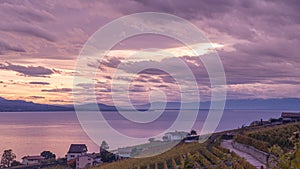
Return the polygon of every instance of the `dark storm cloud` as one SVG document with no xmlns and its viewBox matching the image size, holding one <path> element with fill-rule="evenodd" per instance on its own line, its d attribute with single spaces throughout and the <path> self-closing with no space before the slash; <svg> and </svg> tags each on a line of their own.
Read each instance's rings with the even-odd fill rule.
<svg viewBox="0 0 300 169">
<path fill-rule="evenodd" d="M 161 83 L 161 80 L 160 79 L 152 78 L 147 80 L 149 81 L 147 82 L 157 83 Z"/>
<path fill-rule="evenodd" d="M 57 40 L 53 33 L 50 33 L 50 31 L 40 26 L 40 23 L 46 23 L 50 21 L 55 21 L 55 17 L 45 9 L 38 8 L 38 3 L 34 3 L 29 1 L 27 2 L 22 2 L 12 1 L 10 2 L 5 2 L 0 5 L 0 11 L 2 18 L 2 22 L 0 22 L 0 30 L 4 32 L 8 32 L 21 34 L 32 37 L 31 36 L 44 39 L 48 41 L 53 42 Z"/>
<path fill-rule="evenodd" d="M 45 92 L 52 92 L 63 93 L 67 93 L 72 91 L 72 89 L 70 88 L 57 88 L 53 89 L 44 89 L 40 91 Z"/>
<path fill-rule="evenodd" d="M 299 55 L 300 41 L 300 0 L 288 0 L 284 1 L 278 0 L 271 1 L 267 0 L 228 0 L 224 1 L 216 0 L 190 0 L 186 1 L 178 0 L 171 1 L 165 0 L 142 1 L 128 0 L 123 4 L 121 0 L 103 1 L 63 1 L 59 2 L 21 1 L 4 1 L 0 1 L 0 13 L 2 17 L 0 23 L 0 35 L 4 38 L 0 42 L 0 54 L 3 59 L 15 63 L 13 59 L 18 59 L 23 64 L 31 58 L 42 59 L 74 59 L 78 54 L 82 46 L 91 34 L 106 23 L 118 17 L 137 12 L 163 12 L 173 14 L 189 20 L 204 32 L 205 36 L 213 42 L 225 45 L 218 52 L 224 66 L 228 84 L 239 87 L 243 89 L 228 94 L 234 97 L 253 97 L 244 91 L 248 89 L 247 84 L 272 84 L 276 85 L 285 84 L 298 85 L 300 81 L 300 59 Z M 171 58 L 160 61 L 142 61 L 125 64 L 124 72 L 136 74 L 136 70 L 141 70 L 150 66 L 154 67 L 158 65 L 171 67 L 170 71 L 188 83 L 192 80 L 192 76 L 184 74 L 180 68 L 174 65 Z M 16 71 L 21 75 L 39 77 L 48 77 L 52 74 L 67 75 L 61 72 L 36 65 L 32 66 L 15 65 L 10 63 L 0 64 L 0 69 Z M 198 57 L 181 56 L 181 58 L 193 72 L 198 83 L 206 86 L 210 85 L 207 72 Z M 152 79 L 160 79 L 162 85 L 176 82 L 174 78 L 156 69 L 151 68 L 141 73 L 134 81 L 147 83 Z M 98 67 L 102 70 L 110 70 L 118 67 L 122 61 L 122 57 L 108 57 L 100 62 L 91 63 L 87 66 Z M 132 49 L 142 49 L 144 45 L 148 43 L 163 49 L 165 41 L 160 41 L 156 39 L 137 38 L 136 45 L 133 41 Z M 55 89 L 43 89 L 44 92 L 63 92 L 71 90 Z M 110 92 L 110 87 L 106 85 L 99 89 L 104 92 Z M 262 95 L 263 90 L 259 90 L 254 94 L 258 97 Z M 80 86 L 85 89 L 90 88 L 89 84 Z M 110 74 L 105 74 L 104 78 L 109 79 Z M 63 67 L 65 63 L 56 62 Z M 124 50 L 129 46 L 124 45 Z M 22 57 L 18 56 L 22 51 Z"/>
<path fill-rule="evenodd" d="M 157 69 L 153 68 L 149 68 L 147 69 L 146 69 L 140 72 L 140 74 L 157 75 L 166 74 L 164 71 Z"/>
<path fill-rule="evenodd" d="M 104 75 L 106 76 L 102 76 L 107 79 L 112 79 L 112 77 L 108 75 Z"/>
<path fill-rule="evenodd" d="M 249 28 L 264 27 L 268 27 L 268 29 L 276 29 L 272 25 L 288 24 L 299 23 L 300 21 L 299 12 L 299 3 L 297 0 L 279 1 L 254 0 L 250 1 L 245 1 L 229 0 L 225 1 L 213 0 L 197 0 L 183 1 L 179 0 L 169 1 L 162 0 L 144 1 L 136 1 L 132 0 L 125 5 L 112 4 L 125 14 L 150 11 L 171 13 L 186 19 L 195 20 L 202 20 L 207 22 L 211 26 L 221 31 L 240 37 L 249 38 L 255 32 Z M 118 0 L 112 1 L 117 3 L 120 1 Z M 211 19 L 211 22 L 207 21 Z"/>
<path fill-rule="evenodd" d="M 40 96 L 30 96 L 27 98 L 32 99 L 44 99 L 46 97 Z"/>
<path fill-rule="evenodd" d="M 174 78 L 168 75 L 163 75 L 165 76 L 160 76 L 160 77 L 164 83 L 175 83 L 176 81 Z"/>
<path fill-rule="evenodd" d="M 207 73 L 199 57 L 187 57 L 183 57 L 175 58 L 166 58 L 159 61 L 140 61 L 125 63 L 123 67 L 118 67 L 128 73 L 134 73 L 138 70 L 144 70 L 140 72 L 139 71 L 139 75 L 148 75 L 145 77 L 138 77 L 135 81 L 146 82 L 151 82 L 162 83 L 160 82 L 169 83 L 176 83 L 175 77 L 187 82 L 196 80 L 199 84 L 208 85 L 209 83 L 209 79 L 207 79 Z M 185 74 L 190 71 L 193 74 Z M 167 69 L 168 73 L 164 71 Z M 181 60 L 181 62 L 178 61 Z"/>
<path fill-rule="evenodd" d="M 50 69 L 40 66 L 25 66 L 12 64 L 8 62 L 4 63 L 6 64 L 1 64 L 0 62 L 0 69 L 7 70 L 9 70 L 17 72 L 25 76 L 40 77 L 46 77 L 54 73 L 53 72 L 51 69 Z"/>
<path fill-rule="evenodd" d="M 50 85 L 50 83 L 46 82 L 29 82 L 29 84 L 38 85 Z"/>
<path fill-rule="evenodd" d="M 150 10 L 172 13 L 188 19 L 200 21 L 206 30 L 216 30 L 224 36 L 226 34 L 232 37 L 233 43 L 232 48 L 235 50 L 227 51 L 222 50 L 218 52 L 224 64 L 228 84 L 268 83 L 275 84 L 280 79 L 285 80 L 281 82 L 298 83 L 299 76 L 300 58 L 298 52 L 300 45 L 300 17 L 298 1 L 260 1 L 256 0 L 250 1 L 236 1 L 230 0 L 225 2 L 217 1 L 193 1 L 185 2 L 174 1 L 170 2 L 166 1 L 136 2 L 132 2 L 133 5 L 140 6 L 140 8 L 133 8 L 146 11 Z M 195 75 L 198 82 L 210 82 L 205 71 L 199 61 L 187 63 Z M 121 8 L 123 12 L 129 13 L 131 8 L 130 6 Z M 139 63 L 140 67 L 146 66 L 154 62 Z M 222 42 L 222 38 L 216 40 Z M 183 58 L 191 60 L 191 58 Z M 202 28 L 200 23 L 200 29 Z"/>
<path fill-rule="evenodd" d="M 147 82 L 147 79 L 139 77 L 135 79 L 134 80 L 134 81 L 141 82 Z"/>
<path fill-rule="evenodd" d="M 264 55 L 260 55 L 252 53 L 247 53 L 239 52 L 241 53 L 233 52 L 219 52 L 219 54 L 223 56 L 222 59 L 226 75 L 227 80 L 227 84 L 249 84 L 253 83 L 272 84 L 277 84 L 284 81 L 289 81 L 290 84 L 296 83 L 300 80 L 300 76 L 298 72 L 300 71 L 299 66 L 299 62 L 291 59 L 286 59 L 283 57 L 275 57 Z"/>
<path fill-rule="evenodd" d="M 170 86 L 166 85 L 158 85 L 155 87 L 162 88 L 168 88 Z"/>
<path fill-rule="evenodd" d="M 27 3 L 19 1 L 17 4 L 16 1 L 6 1 L 2 0 L 0 8 L 4 15 L 14 17 L 13 20 L 19 20 L 29 22 L 44 22 L 51 21 L 55 20 L 54 16 L 46 10 L 32 7 L 32 2 L 28 1 L 27 2 Z"/>
<path fill-rule="evenodd" d="M 75 85 L 84 89 L 92 89 L 94 86 L 94 84 L 88 83 L 80 83 Z"/>
<path fill-rule="evenodd" d="M 267 56 L 272 57 L 273 60 L 268 60 L 272 62 L 283 60 L 297 63 L 291 63 L 299 67 L 300 58 L 298 54 L 298 50 L 300 46 L 300 13 L 298 12 L 300 9 L 299 1 L 295 0 L 281 1 L 265 1 L 259 0 L 247 1 L 227 0 L 229 1 L 206 0 L 200 1 L 196 0 L 188 1 L 179 1 L 181 0 L 171 1 L 155 0 L 153 1 L 129 1 L 127 6 L 120 6 L 119 9 L 126 14 L 139 11 L 154 11 L 171 13 L 193 21 L 201 22 L 198 28 L 210 31 L 216 30 L 223 35 L 228 35 L 235 39 L 233 47 L 235 49 L 234 56 L 239 57 L 254 58 L 251 62 L 261 62 L 268 61 L 263 57 Z M 222 59 L 226 60 L 227 58 L 221 54 Z M 233 58 L 234 59 L 241 60 L 238 58 Z M 222 39 L 218 40 L 222 42 Z"/>
<path fill-rule="evenodd" d="M 98 68 L 100 70 L 104 71 L 108 68 L 117 68 L 120 63 L 121 63 L 122 57 L 114 57 L 116 56 L 108 57 L 106 56 L 105 58 L 101 60 L 97 60 L 97 62 L 95 63 L 87 63 L 87 66 L 94 68 Z"/>
<path fill-rule="evenodd" d="M 18 33 L 29 36 L 32 36 L 44 39 L 48 41 L 52 42 L 56 41 L 56 37 L 48 31 L 42 28 L 40 28 L 37 26 L 35 26 L 27 24 L 18 24 L 14 25 L 2 25 L 0 28 L 0 30 L 8 32 L 13 32 Z"/>
<path fill-rule="evenodd" d="M 148 89 L 143 86 L 138 86 L 134 85 L 135 86 L 131 86 L 129 89 L 130 92 L 147 92 L 150 90 Z"/>
<path fill-rule="evenodd" d="M 105 60 L 102 60 L 100 63 L 100 67 L 105 66 L 103 67 L 117 68 L 117 67 L 121 62 L 121 58 L 117 57 L 110 57 Z"/>
<path fill-rule="evenodd" d="M 143 1 L 139 1 L 131 0 L 126 3 L 126 5 L 119 5 L 120 0 L 115 0 L 113 5 L 125 14 L 137 12 L 162 12 L 171 13 L 183 17 L 187 19 L 193 19 L 205 17 L 210 18 L 214 18 L 218 16 L 231 10 L 235 5 L 235 1 L 233 0 L 224 1 L 214 0 L 195 0 L 183 1 L 179 0 L 169 1 L 163 0 Z"/>
<path fill-rule="evenodd" d="M 136 87 L 144 87 L 144 85 L 136 84 L 132 86 Z"/>
<path fill-rule="evenodd" d="M 5 54 L 7 52 L 26 52 L 25 49 L 24 49 L 21 47 L 9 45 L 8 43 L 1 41 L 0 42 L 0 55 L 3 54 Z"/>
<path fill-rule="evenodd" d="M 48 101 L 52 102 L 63 103 L 72 103 L 72 101 L 61 100 L 59 99 L 53 99 Z"/>
</svg>

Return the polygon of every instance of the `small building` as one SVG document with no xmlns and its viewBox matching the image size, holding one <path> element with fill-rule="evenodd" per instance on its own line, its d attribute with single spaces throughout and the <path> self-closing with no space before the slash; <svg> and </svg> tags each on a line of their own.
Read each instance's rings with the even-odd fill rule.
<svg viewBox="0 0 300 169">
<path fill-rule="evenodd" d="M 67 158 L 67 162 L 68 164 L 73 162 L 77 157 L 87 154 L 87 152 L 88 150 L 86 145 L 84 144 L 71 144 L 66 156 Z"/>
<path fill-rule="evenodd" d="M 262 119 L 258 121 L 254 121 L 250 123 L 251 128 L 252 127 L 257 126 L 267 126 L 272 125 L 270 121 L 263 121 L 263 119 Z"/>
<path fill-rule="evenodd" d="M 188 135 L 184 140 L 185 144 L 186 143 L 198 142 L 200 137 L 199 135 Z"/>
<path fill-rule="evenodd" d="M 96 166 L 102 164 L 102 163 L 101 159 L 100 154 L 97 154 L 93 153 L 91 154 L 85 154 L 80 156 L 76 158 L 76 169 L 81 169 L 93 166 Z"/>
<path fill-rule="evenodd" d="M 187 137 L 189 133 L 188 132 L 180 131 L 176 131 L 174 132 L 170 132 L 166 133 L 163 137 L 163 141 L 180 141 Z"/>
<path fill-rule="evenodd" d="M 36 155 L 38 156 L 24 156 L 22 159 L 22 163 L 23 165 L 27 165 L 40 164 L 45 158 L 42 156 Z"/>
<path fill-rule="evenodd" d="M 285 122 L 295 122 L 300 121 L 300 113 L 283 112 L 281 114 L 282 121 Z"/>
<path fill-rule="evenodd" d="M 124 159 L 131 158 L 132 150 L 132 148 L 118 148 L 117 153 L 116 152 L 117 159 Z"/>
<path fill-rule="evenodd" d="M 195 130 L 192 130 L 191 132 L 187 134 L 188 135 L 184 138 L 184 142 L 187 143 L 198 142 L 200 138 L 200 137 Z"/>
</svg>

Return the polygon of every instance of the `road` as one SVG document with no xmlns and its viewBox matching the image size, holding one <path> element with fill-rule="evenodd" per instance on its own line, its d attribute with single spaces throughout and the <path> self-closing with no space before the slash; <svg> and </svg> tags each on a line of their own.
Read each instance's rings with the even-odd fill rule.
<svg viewBox="0 0 300 169">
<path fill-rule="evenodd" d="M 266 168 L 265 164 L 262 163 L 249 154 L 245 152 L 243 152 L 234 148 L 232 145 L 232 140 L 224 140 L 221 142 L 221 146 L 225 148 L 229 149 L 229 150 L 234 152 L 241 157 L 245 158 L 248 162 L 259 169 L 262 165 L 265 169 Z"/>
</svg>

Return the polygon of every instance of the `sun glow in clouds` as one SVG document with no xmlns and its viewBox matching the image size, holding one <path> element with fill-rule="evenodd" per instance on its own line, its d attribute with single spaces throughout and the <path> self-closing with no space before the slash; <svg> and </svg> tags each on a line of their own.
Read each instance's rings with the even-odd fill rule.
<svg viewBox="0 0 300 169">
<path fill-rule="evenodd" d="M 192 56 L 197 56 L 197 54 L 186 46 L 182 46 L 178 47 L 169 48 L 161 49 L 152 49 L 150 50 L 148 55 L 152 54 L 153 53 L 158 52 L 162 50 L 167 54 L 163 56 L 159 55 L 153 55 L 150 57 L 143 57 L 145 58 L 139 57 L 134 57 L 135 53 L 139 52 L 139 50 L 117 50 L 119 49 L 109 51 L 107 54 L 108 57 L 120 56 L 125 57 L 130 57 L 130 60 L 133 61 L 151 60 L 156 61 L 160 61 L 163 59 L 173 57 Z M 215 49 L 224 47 L 224 45 L 216 43 L 200 43 L 196 44 L 189 46 L 194 49 L 197 49 L 197 53 L 201 55 L 208 54 Z M 147 53 L 146 49 L 142 52 Z"/>
</svg>

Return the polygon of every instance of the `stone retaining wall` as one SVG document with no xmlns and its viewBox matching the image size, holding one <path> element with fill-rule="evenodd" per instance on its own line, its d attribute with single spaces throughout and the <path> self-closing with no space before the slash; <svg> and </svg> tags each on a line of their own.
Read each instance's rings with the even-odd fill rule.
<svg viewBox="0 0 300 169">
<path fill-rule="evenodd" d="M 269 155 L 268 153 L 261 151 L 251 146 L 242 144 L 234 141 L 232 142 L 232 146 L 236 149 L 249 154 L 259 161 L 264 164 L 267 164 Z"/>
</svg>

